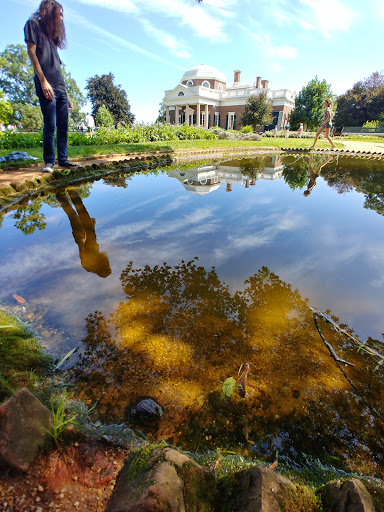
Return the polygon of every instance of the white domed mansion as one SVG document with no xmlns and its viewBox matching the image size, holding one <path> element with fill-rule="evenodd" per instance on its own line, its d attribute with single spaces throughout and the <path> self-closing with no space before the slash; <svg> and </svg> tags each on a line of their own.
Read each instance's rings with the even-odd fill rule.
<svg viewBox="0 0 384 512">
<path fill-rule="evenodd" d="M 246 101 L 250 96 L 258 94 L 263 91 L 267 91 L 267 97 L 272 100 L 273 110 L 273 126 L 277 125 L 278 129 L 284 126 L 287 117 L 294 107 L 295 93 L 286 89 L 276 90 L 270 89 L 268 80 L 263 80 L 257 76 L 255 81 L 240 83 L 240 70 L 234 71 L 234 82 L 228 84 L 225 76 L 215 68 L 207 65 L 199 65 L 185 72 L 180 82 L 174 89 L 166 91 L 163 99 L 166 115 L 166 123 L 171 124 L 186 124 L 206 127 L 217 126 L 226 129 L 239 129 L 243 126 L 241 119 Z"/>
</svg>

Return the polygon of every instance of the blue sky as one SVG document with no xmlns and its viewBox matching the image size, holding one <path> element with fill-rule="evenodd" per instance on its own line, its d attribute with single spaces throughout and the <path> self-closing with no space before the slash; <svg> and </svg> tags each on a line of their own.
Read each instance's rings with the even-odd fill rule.
<svg viewBox="0 0 384 512">
<path fill-rule="evenodd" d="M 62 0 L 68 43 L 68 48 L 60 52 L 61 59 L 80 87 L 84 88 L 88 77 L 111 72 L 115 75 L 115 83 L 122 86 L 127 93 L 131 108 L 138 121 L 150 122 L 155 120 L 165 90 L 175 88 L 185 71 L 199 64 L 209 64 L 224 73 L 228 82 L 233 82 L 233 70 L 241 70 L 241 81 L 254 81 L 257 75 L 269 81 L 269 86 L 274 89 L 285 88 L 298 91 L 316 75 L 331 84 L 332 92 L 342 94 L 356 82 L 384 68 L 380 54 L 384 44 L 384 2 L 380 0 L 262 0 L 204 0 L 201 5 L 192 0 Z M 23 43 L 23 25 L 32 12 L 38 8 L 39 0 L 3 0 L 0 39 L 0 51 L 7 45 Z"/>
</svg>

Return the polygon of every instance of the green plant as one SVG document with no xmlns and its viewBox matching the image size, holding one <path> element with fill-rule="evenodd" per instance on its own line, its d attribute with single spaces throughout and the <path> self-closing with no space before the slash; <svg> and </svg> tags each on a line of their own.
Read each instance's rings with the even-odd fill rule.
<svg viewBox="0 0 384 512">
<path fill-rule="evenodd" d="M 243 126 L 240 131 L 243 133 L 252 133 L 253 131 L 252 126 L 246 125 L 247 126 Z"/>
<path fill-rule="evenodd" d="M 236 389 L 241 390 L 242 388 L 240 381 L 244 374 L 244 370 L 242 373 L 241 371 L 243 368 L 243 363 L 238 370 L 237 378 L 232 377 L 228 377 L 225 381 L 220 381 L 222 384 L 222 390 L 220 398 L 220 400 L 224 400 L 226 398 L 230 398 Z"/>
<path fill-rule="evenodd" d="M 372 121 L 366 121 L 363 125 L 363 127 L 368 128 L 376 128 L 380 127 L 381 124 L 379 120 L 374 120 Z"/>
<path fill-rule="evenodd" d="M 57 404 L 56 411 L 52 397 L 51 399 L 51 403 L 52 421 L 50 421 L 50 430 L 43 428 L 50 435 L 51 435 L 56 444 L 58 439 L 63 433 L 70 425 L 74 426 L 75 428 L 79 427 L 76 421 L 77 416 L 75 415 L 67 417 L 65 412 L 67 404 L 67 396 L 66 392 L 63 392 Z"/>
</svg>

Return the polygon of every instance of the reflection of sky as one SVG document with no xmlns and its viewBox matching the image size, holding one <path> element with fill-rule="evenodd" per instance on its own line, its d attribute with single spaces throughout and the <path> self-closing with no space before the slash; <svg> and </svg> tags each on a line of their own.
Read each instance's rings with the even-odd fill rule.
<svg viewBox="0 0 384 512">
<path fill-rule="evenodd" d="M 21 295 L 31 304 L 45 307 L 49 321 L 65 327 L 76 343 L 82 335 L 85 317 L 96 310 L 109 314 L 123 298 L 119 276 L 131 259 L 136 267 L 166 263 L 170 265 L 199 256 L 199 263 L 208 268 L 215 266 L 220 278 L 234 289 L 242 288 L 244 281 L 265 265 L 309 300 L 310 304 L 322 310 L 329 309 L 363 338 L 368 335 L 380 339 L 384 328 L 382 317 L 384 298 L 384 242 L 378 234 L 383 231 L 384 217 L 363 208 L 364 196 L 353 193 L 339 195 L 319 178 L 310 197 L 304 198 L 301 190 L 291 191 L 282 180 L 257 182 L 255 186 L 248 189 L 238 186 L 229 194 L 223 186 L 211 194 L 195 195 L 188 193 L 179 182 L 166 176 L 135 176 L 128 184 L 128 188 L 109 187 L 99 182 L 93 184 L 91 195 L 83 201 L 91 217 L 96 218 L 96 234 L 100 250 L 108 254 L 112 272 L 105 280 L 83 269 L 68 219 L 62 210 L 44 205 L 42 210 L 47 220 L 47 229 L 27 236 L 13 227 L 12 214 L 7 215 L 0 231 L 0 279 L 2 300 L 7 303 L 14 292 Z"/>
</svg>

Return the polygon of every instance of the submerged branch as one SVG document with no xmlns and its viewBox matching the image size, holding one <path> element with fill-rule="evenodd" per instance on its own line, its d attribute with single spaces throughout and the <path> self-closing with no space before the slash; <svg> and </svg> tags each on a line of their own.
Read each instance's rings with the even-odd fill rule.
<svg viewBox="0 0 384 512">
<path fill-rule="evenodd" d="M 383 361 L 379 364 L 383 364 L 384 360 L 384 355 L 383 355 L 371 348 L 365 345 L 365 343 L 356 338 L 336 324 L 329 315 L 316 310 L 310 306 L 310 309 L 314 315 L 321 316 L 325 320 L 331 324 L 336 329 L 359 345 L 363 350 L 376 356 Z"/>
<path fill-rule="evenodd" d="M 322 339 L 322 340 L 328 349 L 331 355 L 337 362 L 351 366 L 356 366 L 352 363 L 350 363 L 346 361 L 338 356 L 333 348 L 330 344 L 330 343 L 326 341 L 317 322 L 317 313 L 314 312 L 313 315 L 314 321 L 318 331 Z"/>
</svg>

